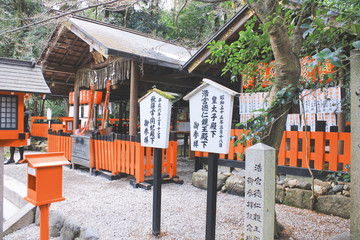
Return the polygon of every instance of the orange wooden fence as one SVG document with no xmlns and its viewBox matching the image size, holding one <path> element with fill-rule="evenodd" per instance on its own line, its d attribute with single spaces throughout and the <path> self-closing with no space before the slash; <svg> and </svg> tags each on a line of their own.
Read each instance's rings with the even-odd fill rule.
<svg viewBox="0 0 360 240">
<path fill-rule="evenodd" d="M 153 160 L 153 148 L 143 147 L 140 145 L 139 136 L 136 137 L 123 134 L 115 134 L 112 136 L 95 136 L 93 143 L 90 147 L 94 149 L 95 166 L 96 170 L 104 170 L 112 172 L 114 174 L 124 173 L 135 176 L 137 182 L 144 182 L 144 178 L 147 176 L 152 176 L 154 167 Z M 48 152 L 64 152 L 67 159 L 71 160 L 71 138 L 69 133 L 49 132 L 48 137 Z M 177 169 L 177 142 L 175 133 L 171 135 L 168 149 L 163 150 L 163 156 L 162 161 L 163 173 L 168 173 L 170 177 L 175 177 Z"/>
<path fill-rule="evenodd" d="M 307 132 L 308 137 L 309 163 L 311 168 L 318 170 L 325 170 L 335 171 L 346 170 L 345 165 L 350 164 L 351 152 L 351 133 L 347 132 Z M 286 166 L 307 168 L 306 159 L 306 147 L 305 132 L 291 131 L 284 131 L 282 141 L 279 149 L 278 160 L 278 165 Z M 234 146 L 235 139 L 231 139 L 228 155 L 220 154 L 219 158 L 223 159 L 236 160 L 241 161 L 241 156 L 245 151 L 244 146 L 240 144 Z M 245 130 L 239 129 L 231 129 L 231 136 L 236 136 L 241 137 Z M 209 153 L 199 152 L 195 152 L 195 157 L 207 157 Z"/>
<path fill-rule="evenodd" d="M 306 149 L 309 149 L 309 154 L 310 166 L 318 170 L 324 170 L 326 165 L 328 166 L 326 170 L 337 171 L 346 170 L 345 165 L 350 164 L 351 154 L 351 133 L 347 132 L 307 132 L 308 138 L 308 148 L 306 148 L 306 143 L 305 132 L 289 131 L 285 131 L 279 151 L 278 160 L 278 164 L 286 166 L 307 168 L 306 157 Z"/>
<path fill-rule="evenodd" d="M 51 131 L 49 131 L 48 134 L 47 139 L 48 137 L 48 152 L 63 152 L 67 160 L 71 161 L 71 133 L 66 133 Z"/>
<path fill-rule="evenodd" d="M 38 137 L 47 138 L 48 133 L 49 125 L 47 121 L 43 122 L 39 122 L 39 120 L 46 120 L 46 117 L 37 117 L 33 116 L 35 117 L 31 117 L 31 127 L 30 125 L 31 132 L 31 136 Z M 52 131 L 56 131 L 61 130 L 66 131 L 65 125 L 61 122 L 56 121 L 58 122 L 53 122 L 51 123 L 51 127 Z M 116 125 L 119 129 L 119 124 L 115 123 L 120 120 L 118 119 L 109 119 L 109 122 L 114 126 Z M 122 126 L 124 129 L 128 129 L 128 124 L 125 124 Z M 127 123 L 129 119 L 121 119 L 126 123 Z M 96 120 L 101 121 L 101 117 Z M 51 120 L 54 121 L 56 120 Z"/>
<path fill-rule="evenodd" d="M 31 132 L 31 136 L 36 137 L 38 137 L 47 138 L 48 134 L 49 124 L 46 122 L 38 122 L 38 120 L 46 120 L 46 117 L 31 117 L 31 127 L 30 125 Z M 51 123 L 51 128 L 53 131 L 57 131 L 64 128 L 63 124 L 58 122 L 54 122 L 56 123 Z"/>
<path fill-rule="evenodd" d="M 140 144 L 139 136 L 136 137 L 123 134 L 115 134 L 113 138 L 105 136 L 96 136 L 94 141 L 95 155 L 95 165 L 97 170 L 106 170 L 112 172 L 112 174 L 124 173 L 135 176 L 137 182 L 143 182 L 146 176 L 152 176 L 154 164 L 153 163 L 153 148 L 143 147 Z M 170 177 L 176 176 L 177 156 L 177 140 L 175 139 L 175 135 L 172 135 L 168 149 L 163 150 L 163 156 L 162 161 L 163 173 L 168 173 Z"/>
<path fill-rule="evenodd" d="M 235 136 L 239 136 L 237 137 L 241 138 L 241 135 L 246 131 L 242 129 L 231 129 L 231 133 L 229 134 L 232 136 L 232 139 L 230 141 L 229 152 L 227 155 L 227 157 L 225 154 L 221 154 L 220 153 L 219 158 L 223 159 L 236 160 L 241 160 L 241 153 L 242 155 L 245 151 L 245 147 L 243 145 L 239 144 L 236 146 L 234 145 L 235 141 L 235 138 L 233 138 Z M 208 153 L 204 152 L 195 152 L 195 156 L 198 157 L 208 157 Z M 249 147 L 250 146 L 250 142 L 248 142 Z"/>
</svg>

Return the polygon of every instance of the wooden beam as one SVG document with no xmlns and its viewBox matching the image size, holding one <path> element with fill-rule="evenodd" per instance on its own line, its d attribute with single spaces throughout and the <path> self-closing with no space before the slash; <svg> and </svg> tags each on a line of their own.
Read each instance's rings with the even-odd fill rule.
<svg viewBox="0 0 360 240">
<path fill-rule="evenodd" d="M 52 84 L 55 83 L 53 84 L 64 85 L 68 86 L 72 86 L 76 85 L 72 83 L 68 83 L 59 81 L 46 80 L 46 81 L 48 84 Z"/>
<path fill-rule="evenodd" d="M 88 44 L 85 48 L 85 49 L 81 55 L 77 63 L 76 62 L 76 66 L 79 66 L 82 61 L 87 54 L 89 54 L 89 49 Z"/>
<path fill-rule="evenodd" d="M 75 76 L 75 73 L 70 73 L 66 71 L 64 71 L 53 69 L 43 69 L 43 72 L 47 72 L 58 73 L 69 75 L 71 76 Z"/>
<path fill-rule="evenodd" d="M 95 63 L 91 63 L 84 65 L 81 66 L 81 68 L 84 68 L 93 69 L 93 70 L 102 68 L 106 67 L 111 64 L 117 61 L 120 57 L 113 57 L 111 56 L 102 63 L 97 64 Z"/>
<path fill-rule="evenodd" d="M 60 73 L 75 74 L 77 70 L 76 68 L 70 67 L 62 66 L 55 64 L 48 64 L 50 63 L 43 65 L 42 70 L 45 71 L 56 72 Z"/>
<path fill-rule="evenodd" d="M 75 38 L 71 44 L 67 49 L 66 53 L 65 53 L 63 58 L 61 62 L 60 61 L 60 65 L 62 65 L 66 59 L 66 58 L 70 52 L 73 46 L 75 45 L 79 38 L 76 36 L 75 37 Z"/>
<path fill-rule="evenodd" d="M 70 30 L 77 36 L 85 42 L 91 47 L 95 49 L 96 51 L 100 53 L 106 58 L 108 58 L 108 49 L 107 47 L 96 40 L 93 39 L 88 36 L 89 34 L 79 29 L 79 28 L 67 21 L 65 24 L 68 29 Z"/>
<path fill-rule="evenodd" d="M 72 75 L 73 74 L 69 74 L 66 80 L 65 81 L 66 83 L 71 79 Z"/>
<path fill-rule="evenodd" d="M 136 62 L 132 60 L 131 62 L 131 66 L 130 87 L 130 107 L 129 112 L 130 110 L 129 119 L 130 117 L 129 124 L 129 135 L 132 136 L 136 136 L 137 132 L 137 118 L 138 94 L 138 69 L 137 64 Z"/>
<path fill-rule="evenodd" d="M 144 79 L 139 79 L 140 82 L 147 83 L 161 84 L 165 85 L 170 86 L 178 87 L 191 89 L 192 88 L 198 84 L 196 81 L 196 83 L 187 81 L 183 79 L 184 80 L 179 80 L 175 81 L 169 80 L 166 81 L 164 80 L 153 78 L 148 78 Z"/>
<path fill-rule="evenodd" d="M 56 72 L 54 72 L 51 77 L 50 80 L 50 82 L 52 82 L 56 75 Z"/>
<path fill-rule="evenodd" d="M 66 28 L 65 28 L 64 24 L 61 24 L 58 29 L 51 38 L 51 39 L 49 42 L 47 47 L 42 54 L 41 61 L 40 59 L 40 64 L 43 65 L 47 60 L 47 59 L 56 45 L 61 35 L 67 31 L 69 30 Z"/>
<path fill-rule="evenodd" d="M 81 67 L 82 68 L 92 57 L 92 56 L 91 52 L 88 52 L 84 58 L 78 66 L 80 68 Z"/>
<path fill-rule="evenodd" d="M 73 126 L 73 130 L 76 130 L 78 128 L 79 122 L 79 97 L 80 93 L 79 86 L 79 81 L 77 81 L 76 76 L 74 82 L 75 82 L 74 91 L 74 111 Z"/>
</svg>

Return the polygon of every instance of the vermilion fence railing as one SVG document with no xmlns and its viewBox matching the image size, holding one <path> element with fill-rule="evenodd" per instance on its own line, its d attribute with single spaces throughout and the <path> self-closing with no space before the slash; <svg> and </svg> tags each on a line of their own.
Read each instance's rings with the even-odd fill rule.
<svg viewBox="0 0 360 240">
<path fill-rule="evenodd" d="M 48 141 L 48 152 L 63 152 L 68 160 L 71 161 L 71 135 L 70 133 L 66 133 L 51 131 L 52 132 L 48 132 L 48 137 L 47 135 Z"/>
<path fill-rule="evenodd" d="M 46 122 L 38 122 L 46 120 L 46 117 L 31 117 L 31 124 L 30 128 L 31 136 L 36 137 L 38 137 L 47 138 L 48 134 L 49 124 Z M 61 129 L 64 129 L 64 127 L 62 123 L 54 122 L 56 123 L 51 123 L 51 126 L 50 126 L 53 131 L 57 131 Z"/>
<path fill-rule="evenodd" d="M 112 172 L 112 174 L 124 173 L 135 176 L 137 182 L 143 182 L 146 176 L 152 176 L 154 164 L 153 161 L 153 148 L 143 147 L 140 144 L 139 137 L 136 137 L 123 134 L 115 134 L 113 138 L 105 136 L 95 136 L 94 143 L 95 165 L 97 170 L 106 170 Z M 169 147 L 163 151 L 162 166 L 162 173 L 168 173 L 170 177 L 175 177 L 177 168 L 177 141 L 175 138 L 175 134 L 172 134 L 169 144 Z"/>
<path fill-rule="evenodd" d="M 347 132 L 307 132 L 308 138 L 307 143 L 309 147 L 306 148 L 306 141 L 305 132 L 291 131 L 285 131 L 283 136 L 281 145 L 279 150 L 278 161 L 278 165 L 307 168 L 306 157 L 306 149 L 308 149 L 309 153 L 310 167 L 311 167 L 317 170 L 324 170 L 324 169 L 332 171 L 346 170 L 345 165 L 350 164 L 351 154 L 351 133 Z"/>
<path fill-rule="evenodd" d="M 154 167 L 153 158 L 153 148 L 143 147 L 140 145 L 139 136 L 135 137 L 123 134 L 115 134 L 112 136 L 95 136 L 90 147 L 94 154 L 95 166 L 96 170 L 104 170 L 112 172 L 112 174 L 126 173 L 135 177 L 137 182 L 144 182 L 145 177 L 152 176 Z M 171 134 L 168 148 L 163 150 L 162 167 L 162 173 L 168 173 L 170 177 L 175 177 L 177 170 L 177 145 L 176 134 Z M 51 131 L 48 135 L 48 152 L 64 152 L 67 159 L 71 160 L 71 136 L 67 133 L 55 132 Z"/>
<path fill-rule="evenodd" d="M 282 141 L 279 149 L 278 160 L 278 165 L 285 166 L 307 168 L 306 157 L 306 148 L 309 152 L 309 161 L 310 167 L 319 170 L 326 170 L 335 171 L 346 170 L 345 165 L 350 164 L 351 154 L 351 133 L 347 132 L 307 132 L 308 138 L 308 149 L 306 146 L 305 132 L 295 131 L 284 131 Z M 242 161 L 241 156 L 245 151 L 244 146 L 240 144 L 234 146 L 235 139 L 232 138 L 229 149 L 229 154 L 226 155 L 222 154 L 218 158 L 223 159 L 235 160 Z M 231 136 L 236 136 L 241 137 L 245 130 L 241 129 L 231 129 Z M 195 152 L 195 157 L 207 157 L 209 154 L 202 152 Z"/>
</svg>

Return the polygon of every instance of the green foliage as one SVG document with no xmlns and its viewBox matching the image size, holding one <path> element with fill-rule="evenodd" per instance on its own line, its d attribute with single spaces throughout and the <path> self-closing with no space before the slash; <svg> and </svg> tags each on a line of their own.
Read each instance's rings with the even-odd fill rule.
<svg viewBox="0 0 360 240">
<path fill-rule="evenodd" d="M 53 118 L 57 118 L 67 116 L 67 102 L 65 99 L 61 98 L 54 98 L 49 96 L 45 103 L 45 115 L 46 113 L 46 109 L 49 108 L 52 110 L 52 116 Z"/>
<path fill-rule="evenodd" d="M 346 171 L 341 171 L 329 174 L 328 173 L 327 180 L 328 181 L 334 181 L 335 184 L 338 184 L 339 181 L 350 182 L 351 180 L 351 176 L 350 165 L 348 164 L 345 165 Z"/>
<path fill-rule="evenodd" d="M 360 49 L 360 39 L 359 41 L 353 42 L 353 47 L 356 49 Z"/>
<path fill-rule="evenodd" d="M 236 81 L 243 74 L 256 78 L 259 75 L 254 74 L 259 63 L 270 62 L 273 60 L 272 51 L 268 35 L 263 30 L 264 25 L 259 25 L 259 30 L 255 30 L 259 23 L 255 16 L 253 19 L 245 24 L 245 30 L 239 33 L 239 37 L 237 41 L 235 41 L 229 45 L 222 41 L 214 41 L 209 44 L 209 48 L 211 52 L 211 59 L 205 61 L 211 64 L 216 64 L 225 63 L 225 67 L 222 70 L 222 75 L 229 73 L 231 74 L 231 80 Z M 263 79 L 255 79 L 255 82 L 259 82 Z"/>
<path fill-rule="evenodd" d="M 15 58 L 27 60 L 38 58 L 43 48 L 43 44 L 50 32 L 52 25 L 45 25 L 41 26 L 34 26 L 31 28 L 3 35 L 0 36 L 0 57 Z M 19 6 L 16 1 L 12 1 L 0 0 L 0 5 L 2 6 L 0 9 L 0 28 L 2 32 L 8 30 L 27 24 L 31 24 L 40 18 L 37 18 L 46 11 L 46 8 L 42 1 L 24 1 L 24 5 Z"/>
<path fill-rule="evenodd" d="M 131 9 L 112 13 L 108 21 L 110 23 L 134 29 L 141 32 L 148 33 L 162 37 L 169 40 L 179 40 L 179 36 L 187 45 L 198 46 L 210 37 L 214 33 L 215 25 L 215 16 L 214 12 L 218 8 L 219 4 L 207 4 L 196 2 L 189 2 L 187 6 L 183 10 L 178 17 L 176 25 L 176 19 L 178 14 L 178 10 L 170 11 L 163 10 L 158 8 L 156 9 L 150 7 L 139 10 Z M 224 22 L 220 15 L 220 21 Z"/>
<path fill-rule="evenodd" d="M 264 23 L 255 17 L 246 23 L 244 31 L 240 32 L 238 40 L 230 44 L 220 41 L 211 43 L 209 46 L 212 56 L 207 62 L 211 64 L 225 64 L 221 74 L 230 74 L 231 80 L 236 81 L 242 76 L 243 82 L 250 80 L 254 81 L 254 88 L 249 91 L 265 91 L 270 89 L 264 89 L 260 86 L 265 74 L 259 74 L 258 63 L 270 63 L 274 58 L 268 35 L 275 34 L 280 26 L 285 27 L 287 31 L 289 40 L 294 37 L 294 33 L 299 29 L 303 32 L 302 36 L 304 40 L 301 46 L 299 58 L 310 55 L 315 61 L 311 62 L 309 71 L 320 65 L 322 69 L 328 60 L 334 65 L 336 70 L 334 74 L 319 76 L 319 71 L 315 71 L 315 76 L 319 80 L 308 79 L 299 79 L 299 86 L 290 85 L 277 92 L 275 101 L 271 103 L 271 107 L 246 123 L 247 132 L 236 142 L 243 144 L 259 142 L 265 136 L 269 134 L 274 122 L 281 116 L 277 110 L 283 108 L 285 112 L 291 104 L 298 104 L 299 92 L 306 88 L 314 89 L 320 87 L 337 84 L 340 78 L 342 78 L 344 86 L 348 88 L 349 72 L 349 57 L 351 48 L 360 48 L 359 26 L 360 16 L 360 6 L 357 0 L 322 0 L 318 1 L 312 0 L 304 0 L 301 5 L 291 5 L 289 1 L 282 1 L 273 13 L 264 17 Z M 331 78 L 331 82 L 324 84 L 319 81 L 321 76 L 325 81 Z M 349 106 L 349 99 L 346 95 L 343 105 Z M 247 3 L 251 5 L 253 1 L 248 0 Z M 276 84 L 285 84 L 280 81 Z M 274 111 L 278 113 L 273 115 Z"/>
</svg>

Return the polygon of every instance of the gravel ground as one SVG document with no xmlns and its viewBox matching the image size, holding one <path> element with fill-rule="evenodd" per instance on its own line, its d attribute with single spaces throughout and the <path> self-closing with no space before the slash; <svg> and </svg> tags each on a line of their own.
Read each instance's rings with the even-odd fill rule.
<svg viewBox="0 0 360 240">
<path fill-rule="evenodd" d="M 56 210 L 63 214 L 66 218 L 70 218 L 78 222 L 83 226 L 89 226 L 97 229 L 101 239 L 109 240 L 114 239 L 159 239 L 151 235 L 152 219 L 152 191 L 133 188 L 129 183 L 130 178 L 123 178 L 119 180 L 110 181 L 100 176 L 89 176 L 88 171 L 80 170 L 74 170 L 64 167 L 63 195 L 67 200 L 51 204 L 50 209 Z M 162 189 L 161 239 L 192 239 L 196 240 L 205 238 L 206 196 L 206 191 L 191 186 L 191 176 L 194 164 L 192 160 L 178 159 L 178 175 L 186 182 L 182 185 L 174 184 L 163 184 Z M 329 216 L 310 211 L 276 204 L 276 212 L 278 220 L 285 228 L 283 239 L 297 239 L 301 240 L 312 239 L 327 239 L 350 229 L 350 221 L 339 217 Z M 244 226 L 244 198 L 219 192 L 217 200 L 217 214 L 216 239 L 222 240 L 241 239 Z M 6 236 L 4 240 L 32 240 L 39 239 L 39 228 L 33 224 L 27 227 Z M 18 165 L 5 165 L 5 173 L 26 183 L 26 164 Z"/>
</svg>

